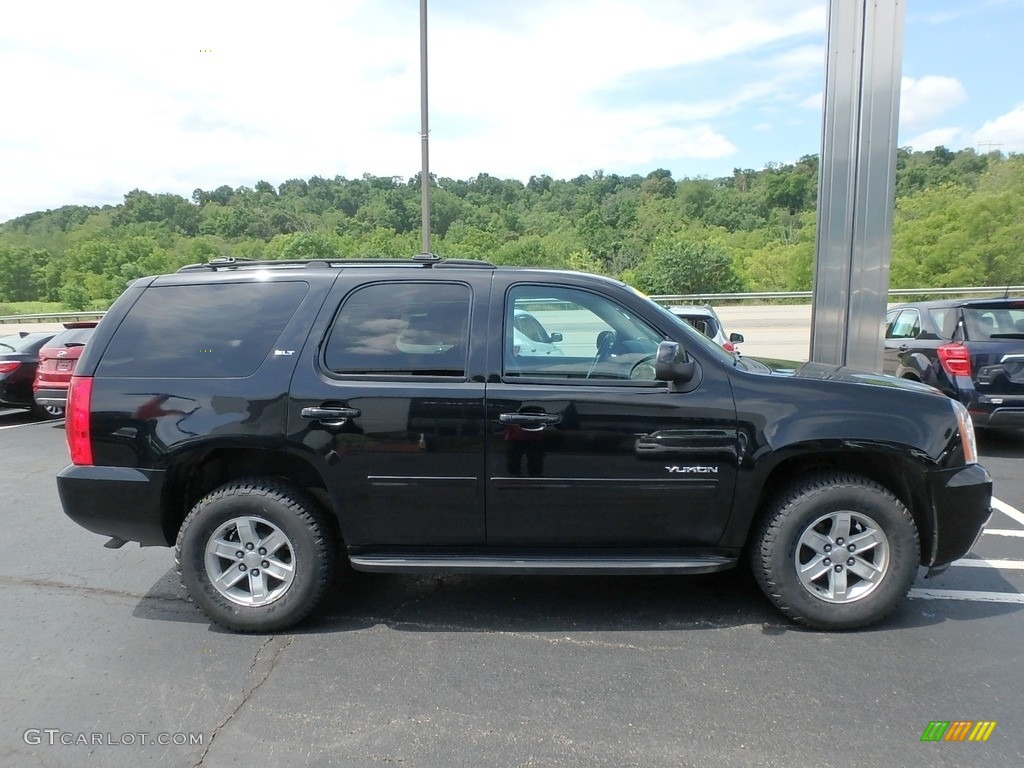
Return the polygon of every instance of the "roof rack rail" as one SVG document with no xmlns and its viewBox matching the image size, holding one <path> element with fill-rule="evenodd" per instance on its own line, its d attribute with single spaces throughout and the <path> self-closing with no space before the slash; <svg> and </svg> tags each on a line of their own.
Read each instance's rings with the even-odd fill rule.
<svg viewBox="0 0 1024 768">
<path fill-rule="evenodd" d="M 231 257 L 219 257 L 204 263 L 191 264 L 178 268 L 177 272 L 206 271 L 217 271 L 223 269 L 256 268 L 342 268 L 350 266 L 409 266 L 438 267 L 451 266 L 493 269 L 497 266 L 488 261 L 471 259 L 445 259 L 430 253 L 415 254 L 411 259 L 389 258 L 320 258 L 298 259 L 263 259 L 259 260 Z"/>
</svg>

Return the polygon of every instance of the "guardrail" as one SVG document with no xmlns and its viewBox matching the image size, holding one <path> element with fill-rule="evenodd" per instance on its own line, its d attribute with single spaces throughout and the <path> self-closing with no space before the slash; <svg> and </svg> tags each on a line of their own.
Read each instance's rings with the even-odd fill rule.
<svg viewBox="0 0 1024 768">
<path fill-rule="evenodd" d="M 0 324 L 8 323 L 37 323 L 60 322 L 73 322 L 83 320 L 100 319 L 105 313 L 101 311 L 87 311 L 83 312 L 62 312 L 0 316 Z"/>
<path fill-rule="evenodd" d="M 796 292 L 763 292 L 667 295 L 652 295 L 650 299 L 663 304 L 686 303 L 709 303 L 812 299 L 813 295 L 812 291 L 798 291 Z M 914 289 L 891 289 L 888 294 L 889 298 L 924 296 L 940 298 L 977 297 L 1000 297 L 1012 294 L 1024 294 L 1024 286 L 1004 286 L 997 287 L 922 288 Z M 103 311 L 82 311 L 0 316 L 0 324 L 10 323 L 47 322 L 71 322 L 81 320 L 99 319 L 104 315 Z"/>
<path fill-rule="evenodd" d="M 813 296 L 813 291 L 799 291 L 795 292 L 760 292 L 674 295 L 654 295 L 649 297 L 654 301 L 665 304 L 702 302 L 709 303 L 784 300 L 803 299 L 810 300 Z M 888 295 L 890 299 L 897 297 L 914 297 L 925 296 L 938 298 L 983 297 L 1001 297 L 1013 294 L 1024 294 L 1024 286 L 1003 286 L 997 287 L 922 288 L 912 289 L 890 289 Z"/>
</svg>

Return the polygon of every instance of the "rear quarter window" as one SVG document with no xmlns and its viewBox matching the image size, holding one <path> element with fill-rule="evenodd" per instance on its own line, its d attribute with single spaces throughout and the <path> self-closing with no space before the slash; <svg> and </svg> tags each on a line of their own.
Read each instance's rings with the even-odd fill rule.
<svg viewBox="0 0 1024 768">
<path fill-rule="evenodd" d="M 266 359 L 308 290 L 306 282 L 231 283 L 150 287 L 136 302 L 113 336 L 97 369 L 96 376 L 143 378 L 233 378 L 251 376 Z"/>
</svg>

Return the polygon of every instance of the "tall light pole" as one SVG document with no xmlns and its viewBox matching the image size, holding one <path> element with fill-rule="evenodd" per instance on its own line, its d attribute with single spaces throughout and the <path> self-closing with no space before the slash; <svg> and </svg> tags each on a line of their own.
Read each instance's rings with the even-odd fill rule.
<svg viewBox="0 0 1024 768">
<path fill-rule="evenodd" d="M 429 253 L 431 249 L 430 238 L 429 160 L 428 94 L 427 59 L 427 0 L 420 0 L 420 38 L 421 100 L 421 147 L 422 161 L 421 184 L 422 232 L 422 252 Z"/>
</svg>

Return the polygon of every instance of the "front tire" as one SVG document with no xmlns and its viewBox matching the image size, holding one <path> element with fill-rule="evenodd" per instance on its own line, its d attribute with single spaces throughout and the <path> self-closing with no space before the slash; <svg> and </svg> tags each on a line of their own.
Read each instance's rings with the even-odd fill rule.
<svg viewBox="0 0 1024 768">
<path fill-rule="evenodd" d="M 751 562 L 756 581 L 772 602 L 794 621 L 813 628 L 830 630 L 853 629 L 876 623 L 890 613 L 909 592 L 920 558 L 918 531 L 909 510 L 889 491 L 877 483 L 855 475 L 840 473 L 821 473 L 805 479 L 781 495 L 762 515 L 752 537 Z"/>
<path fill-rule="evenodd" d="M 179 577 L 189 596 L 214 622 L 233 630 L 247 632 L 271 632 L 287 628 L 302 620 L 316 607 L 332 577 L 337 558 L 337 541 L 328 515 L 310 496 L 298 489 L 276 480 L 248 479 L 225 484 L 200 500 L 185 518 L 177 538 L 176 555 Z"/>
</svg>

